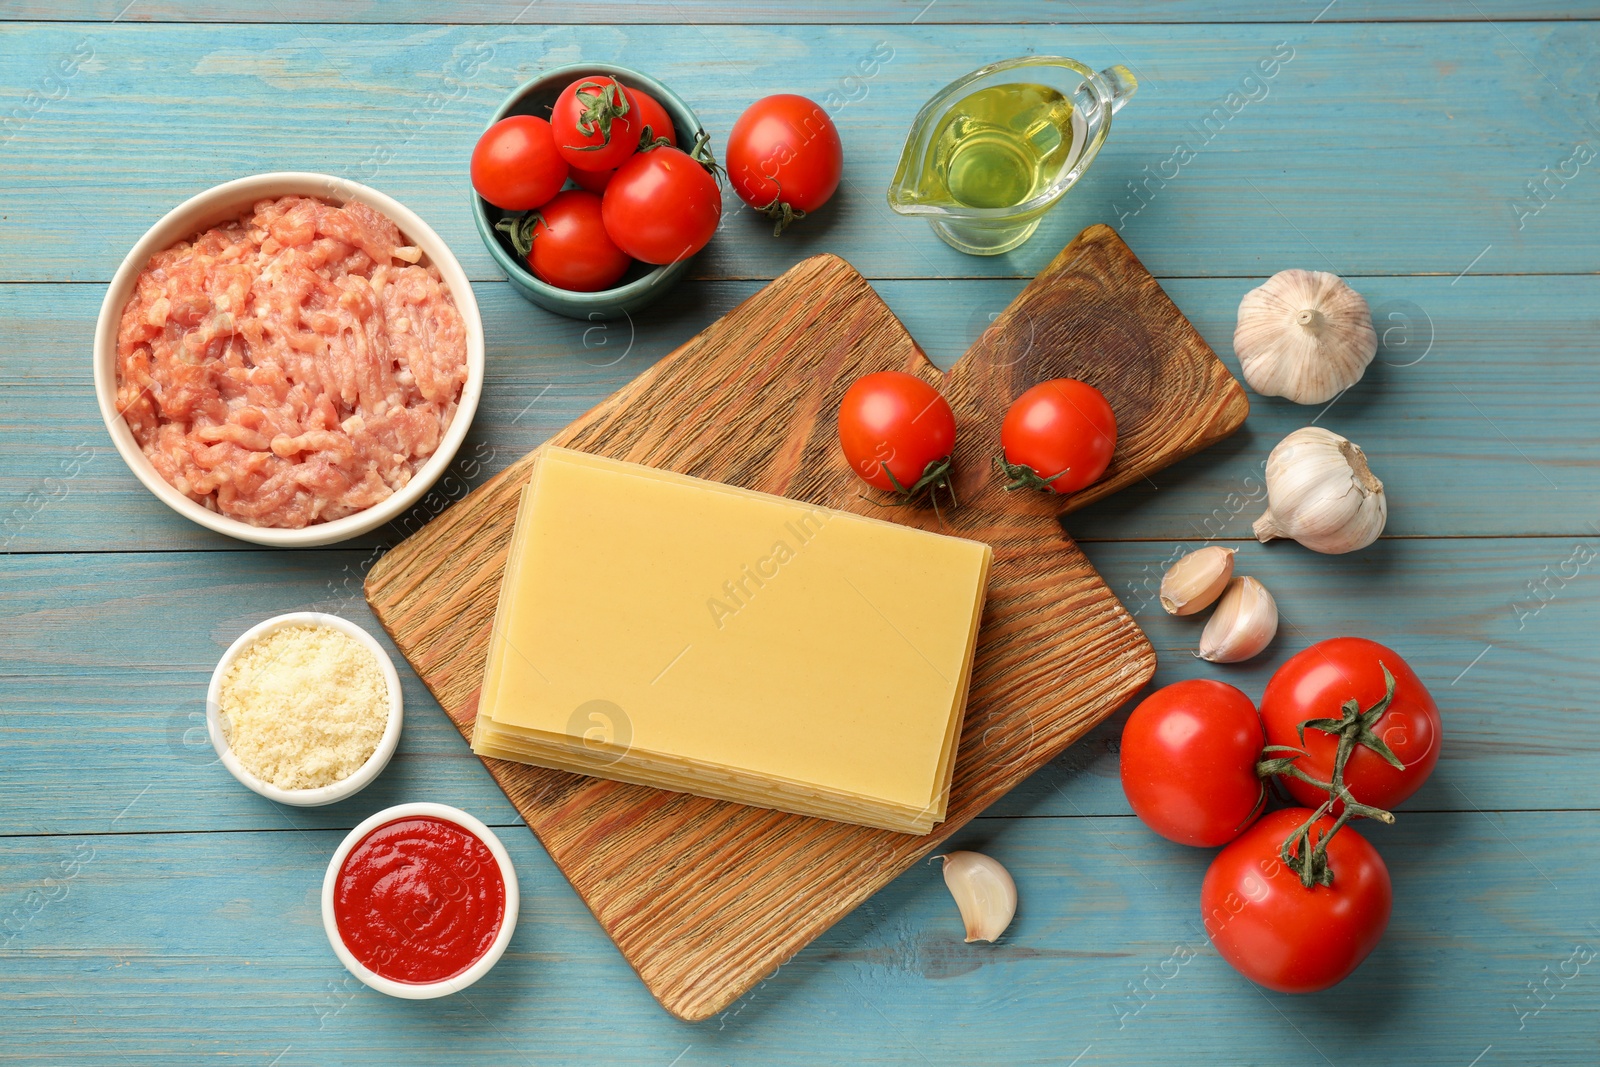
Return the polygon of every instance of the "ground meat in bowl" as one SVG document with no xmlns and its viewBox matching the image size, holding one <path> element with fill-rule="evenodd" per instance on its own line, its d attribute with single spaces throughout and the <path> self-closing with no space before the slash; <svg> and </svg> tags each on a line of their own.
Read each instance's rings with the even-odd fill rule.
<svg viewBox="0 0 1600 1067">
<path fill-rule="evenodd" d="M 239 218 L 151 256 L 121 317 L 117 344 L 117 404 L 141 449 L 165 480 L 210 510 L 261 527 L 299 528 L 360 512 L 403 488 L 436 448 L 452 418 L 467 375 L 467 331 L 441 275 L 384 215 L 356 201 L 340 207 L 306 196 L 261 200 Z"/>
</svg>

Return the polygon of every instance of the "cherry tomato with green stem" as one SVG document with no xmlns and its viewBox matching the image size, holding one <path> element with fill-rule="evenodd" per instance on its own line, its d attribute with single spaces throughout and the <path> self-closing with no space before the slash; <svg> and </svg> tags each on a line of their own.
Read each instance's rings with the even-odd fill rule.
<svg viewBox="0 0 1600 1067">
<path fill-rule="evenodd" d="M 1314 813 L 1306 808 L 1290 808 L 1267 814 L 1214 858 L 1202 882 L 1201 905 L 1204 926 L 1219 954 L 1242 975 L 1267 988 L 1286 993 L 1307 993 L 1329 988 L 1350 975 L 1381 941 L 1392 911 L 1392 885 L 1387 867 L 1375 848 L 1347 825 L 1328 838 L 1324 836 L 1335 821 L 1325 815 L 1312 826 L 1311 841 L 1324 844 L 1331 883 L 1307 885 L 1280 857 L 1280 849 Z M 1289 850 L 1297 858 L 1302 842 Z"/>
<path fill-rule="evenodd" d="M 821 107 L 805 97 L 791 94 L 778 94 L 759 99 L 741 114 L 730 132 L 724 158 L 733 190 L 746 204 L 768 215 L 775 223 L 774 234 L 780 233 L 790 222 L 820 208 L 831 198 L 841 181 L 843 160 L 842 144 L 836 125 Z"/>
<path fill-rule="evenodd" d="M 569 291 L 590 292 L 611 288 L 625 273 L 633 260 L 610 240 L 603 226 L 601 197 L 583 190 L 567 190 L 560 193 L 537 212 L 530 214 L 509 228 L 505 227 L 519 253 L 524 255 L 534 275 L 549 284 Z"/>
<path fill-rule="evenodd" d="M 1250 698 L 1234 686 L 1210 679 L 1190 679 L 1159 688 L 1136 707 L 1123 728 L 1120 749 L 1120 772 L 1124 792 L 1136 815 L 1153 831 L 1175 842 L 1197 846 L 1219 846 L 1235 839 L 1263 812 L 1267 793 L 1255 767 L 1265 740 L 1261 721 Z"/>
<path fill-rule="evenodd" d="M 618 81 L 608 76 L 594 75 L 577 79 L 564 89 L 553 106 L 550 120 L 557 149 L 570 166 L 595 171 L 617 167 L 637 150 L 640 136 L 639 109 L 636 97 Z"/>
<path fill-rule="evenodd" d="M 471 155 L 470 176 L 474 190 L 489 203 L 506 211 L 524 211 L 540 207 L 554 197 L 568 177 L 569 167 L 557 148 L 550 123 L 536 116 L 514 115 L 496 122 L 478 140 Z"/>
<path fill-rule="evenodd" d="M 1416 792 L 1432 772 L 1440 756 L 1442 724 L 1438 707 L 1417 674 L 1398 653 L 1376 642 L 1356 637 L 1339 637 L 1318 642 L 1287 660 L 1271 677 L 1262 698 L 1261 709 L 1268 744 L 1304 750 L 1293 766 L 1321 783 L 1330 781 L 1341 729 L 1356 731 L 1356 743 L 1343 769 L 1344 783 L 1357 803 L 1390 810 Z M 1283 784 L 1298 802 L 1315 807 L 1328 798 L 1327 790 L 1286 774 Z M 1336 815 L 1344 808 L 1341 802 L 1332 809 Z M 1351 722 L 1358 716 L 1370 722 Z"/>
<path fill-rule="evenodd" d="M 938 488 L 948 488 L 950 460 L 956 441 L 956 423 L 950 404 L 932 385 L 910 374 L 898 371 L 882 371 L 863 376 L 852 384 L 843 396 L 838 415 L 838 430 L 841 448 L 852 470 L 869 485 L 907 497 Z"/>
<path fill-rule="evenodd" d="M 1082 381 L 1063 378 L 1041 382 L 1021 394 L 1009 408 L 1001 426 L 1002 455 L 995 462 L 1010 479 L 1006 489 L 1036 488 L 1060 494 L 1074 493 L 1100 480 L 1113 458 L 1117 436 L 1116 418 L 1103 393 Z"/>
</svg>

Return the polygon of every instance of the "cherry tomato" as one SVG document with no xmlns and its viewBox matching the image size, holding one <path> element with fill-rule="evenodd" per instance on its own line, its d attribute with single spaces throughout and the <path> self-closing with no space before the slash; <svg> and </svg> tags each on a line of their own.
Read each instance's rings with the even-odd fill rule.
<svg viewBox="0 0 1600 1067">
<path fill-rule="evenodd" d="M 633 261 L 608 238 L 603 225 L 601 198 L 596 194 L 580 190 L 567 190 L 559 194 L 539 211 L 539 219 L 533 223 L 531 249 L 528 255 L 529 266 L 537 277 L 554 286 L 572 291 L 591 292 L 609 288 L 621 278 Z"/>
<path fill-rule="evenodd" d="M 594 75 L 578 79 L 564 89 L 553 106 L 550 122 L 558 151 L 571 166 L 596 171 L 617 167 L 637 150 L 640 131 L 638 103 L 632 92 L 611 77 Z"/>
<path fill-rule="evenodd" d="M 1121 741 L 1121 778 L 1124 791 L 1136 815 L 1157 834 L 1179 843 L 1200 846 L 1216 846 L 1235 840 L 1263 811 L 1265 788 L 1254 769 L 1264 743 L 1261 721 L 1251 700 L 1240 690 L 1217 680 L 1194 679 L 1168 685 L 1149 696 L 1135 709 L 1124 728 Z"/>
<path fill-rule="evenodd" d="M 1352 973 L 1379 943 L 1387 926 L 1392 906 L 1392 887 L 1387 867 L 1376 849 L 1347 825 L 1326 843 L 1333 884 L 1308 887 L 1279 859 L 1279 847 L 1312 815 L 1311 809 L 1289 808 L 1265 816 L 1214 858 L 1202 882 L 1201 905 L 1205 928 L 1220 955 L 1242 975 L 1267 988 L 1286 993 L 1314 992 L 1333 986 Z M 1313 830 L 1314 842 L 1332 826 L 1334 819 L 1324 816 Z"/>
<path fill-rule="evenodd" d="M 734 125 L 728 139 L 725 162 L 734 191 L 746 203 L 778 220 L 778 232 L 792 219 L 818 209 L 832 197 L 842 177 L 842 145 L 836 126 L 821 107 L 803 96 L 782 94 L 761 98 L 744 111 Z"/>
<path fill-rule="evenodd" d="M 1303 748 L 1306 753 L 1295 766 L 1318 780 L 1329 781 L 1339 738 L 1315 728 L 1306 728 L 1302 745 L 1298 726 L 1309 719 L 1341 719 L 1343 703 L 1354 698 L 1366 712 L 1385 695 L 1384 666 L 1395 679 L 1394 699 L 1370 729 L 1405 766 L 1396 769 L 1372 749 L 1358 743 L 1344 767 L 1344 780 L 1357 802 L 1389 810 L 1413 794 L 1433 771 L 1440 754 L 1442 727 L 1438 706 L 1414 671 L 1396 652 L 1368 639 L 1342 637 L 1321 641 L 1290 658 L 1274 673 L 1262 697 L 1261 711 L 1269 744 Z M 1284 784 L 1298 802 L 1315 806 L 1327 799 L 1327 792 L 1285 775 Z"/>
<path fill-rule="evenodd" d="M 650 264 L 670 264 L 696 254 L 713 236 L 721 216 L 721 193 L 716 180 L 699 162 L 675 147 L 660 147 L 636 154 L 623 163 L 606 187 L 603 202 L 604 226 L 616 245 L 635 258 Z"/>
<path fill-rule="evenodd" d="M 845 456 L 854 472 L 870 485 L 883 490 L 910 490 L 933 468 L 948 461 L 955 445 L 956 425 L 951 406 L 933 386 L 910 374 L 898 371 L 884 371 L 865 375 L 850 386 L 842 399 L 838 419 L 839 440 Z"/>
<path fill-rule="evenodd" d="M 1006 473 L 1014 480 L 1007 488 L 1036 487 L 1067 495 L 1082 489 L 1100 479 L 1112 459 L 1117 435 L 1116 419 L 1108 402 L 1097 389 L 1080 381 L 1065 378 L 1046 381 L 1027 390 L 1012 403 L 1002 423 L 1001 436 Z"/>
<path fill-rule="evenodd" d="M 541 207 L 557 193 L 568 176 L 569 166 L 557 149 L 550 123 L 536 116 L 514 115 L 496 122 L 478 140 L 471 157 L 470 174 L 473 187 L 488 203 L 507 211 L 522 211 Z"/>
<path fill-rule="evenodd" d="M 639 113 L 635 123 L 640 130 L 641 148 L 645 142 L 646 128 L 651 139 L 665 138 L 671 146 L 677 146 L 678 142 L 671 117 L 664 106 L 642 89 L 630 88 L 629 92 L 638 106 Z"/>
<path fill-rule="evenodd" d="M 602 194 L 615 172 L 615 167 L 599 171 L 591 171 L 573 167 L 570 171 L 570 178 L 580 189 L 598 194 Z"/>
</svg>

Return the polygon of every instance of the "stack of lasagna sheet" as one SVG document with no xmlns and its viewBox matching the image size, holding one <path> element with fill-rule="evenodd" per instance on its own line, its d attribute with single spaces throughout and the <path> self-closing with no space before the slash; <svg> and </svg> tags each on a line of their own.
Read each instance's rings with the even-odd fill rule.
<svg viewBox="0 0 1600 1067">
<path fill-rule="evenodd" d="M 522 496 L 499 599 L 472 746 L 483 755 L 902 832 L 925 833 L 944 818 L 992 551 L 984 544 L 588 454 L 549 446 L 541 451 Z"/>
</svg>

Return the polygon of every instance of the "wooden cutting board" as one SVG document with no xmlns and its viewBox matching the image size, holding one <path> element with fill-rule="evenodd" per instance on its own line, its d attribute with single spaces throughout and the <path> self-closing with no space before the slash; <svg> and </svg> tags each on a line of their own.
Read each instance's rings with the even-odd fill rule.
<svg viewBox="0 0 1600 1067">
<path fill-rule="evenodd" d="M 863 277 L 836 256 L 804 260 L 552 438 L 555 444 L 990 542 L 996 551 L 946 821 L 925 837 L 908 836 L 494 760 L 485 764 L 646 986 L 671 1013 L 690 1021 L 714 1015 L 1117 708 L 1152 677 L 1156 654 L 1136 624 L 1064 531 L 1058 517 L 1220 439 L 1239 427 L 1249 408 L 1243 390 L 1117 235 L 1104 225 L 1081 233 L 1022 293 L 947 375 L 942 376 Z M 366 578 L 366 593 L 376 615 L 465 736 L 470 735 L 505 556 L 528 459 L 511 466 L 384 556 Z M 845 388 L 863 373 L 899 368 L 940 384 L 958 416 L 957 509 L 884 508 L 867 499 L 836 448 L 835 412 Z M 1063 376 L 1084 379 L 1104 391 L 1119 419 L 1116 459 L 1102 482 L 1066 500 L 1032 492 L 1005 493 L 991 463 L 1002 417 L 1012 397 L 1038 381 Z"/>
</svg>

